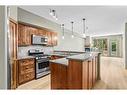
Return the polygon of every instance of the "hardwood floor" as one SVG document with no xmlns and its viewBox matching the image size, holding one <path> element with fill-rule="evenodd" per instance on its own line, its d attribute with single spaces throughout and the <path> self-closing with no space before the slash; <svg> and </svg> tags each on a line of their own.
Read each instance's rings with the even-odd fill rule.
<svg viewBox="0 0 127 95">
<path fill-rule="evenodd" d="M 50 89 L 50 75 L 46 75 L 45 77 L 35 80 L 29 82 L 19 86 L 17 89 L 18 90 L 22 89 L 23 90 L 30 89 L 30 90 L 34 89 L 38 90 L 36 89 Z"/>
<path fill-rule="evenodd" d="M 93 89 L 127 89 L 127 70 L 124 69 L 123 64 L 123 60 L 122 58 L 108 57 L 101 57 L 101 80 L 97 81 Z M 50 89 L 50 75 L 48 75 L 44 77 L 37 80 L 34 80 L 29 82 L 22 85 L 17 88 L 18 90 L 21 89 Z"/>
<path fill-rule="evenodd" d="M 94 89 L 127 89 L 127 70 L 124 69 L 123 60 L 122 58 L 105 57 L 104 57 L 102 57 L 101 60 L 101 80 L 97 82 L 95 86 L 94 85 Z"/>
</svg>

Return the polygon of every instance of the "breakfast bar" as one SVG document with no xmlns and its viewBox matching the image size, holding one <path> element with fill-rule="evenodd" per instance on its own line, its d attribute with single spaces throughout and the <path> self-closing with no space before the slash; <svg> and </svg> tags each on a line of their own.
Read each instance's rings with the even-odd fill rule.
<svg viewBox="0 0 127 95">
<path fill-rule="evenodd" d="M 79 54 L 71 56 L 66 56 L 68 57 L 64 58 L 53 60 L 50 61 L 51 77 L 51 89 L 92 89 L 97 80 L 100 80 L 100 53 L 96 52 L 87 52 L 85 53 Z"/>
</svg>

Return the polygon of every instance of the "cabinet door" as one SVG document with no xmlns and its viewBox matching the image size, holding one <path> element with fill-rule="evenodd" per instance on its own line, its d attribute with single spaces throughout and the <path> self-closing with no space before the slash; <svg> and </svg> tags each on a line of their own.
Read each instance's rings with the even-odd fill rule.
<svg viewBox="0 0 127 95">
<path fill-rule="evenodd" d="M 42 29 L 39 29 L 38 34 L 38 35 L 42 36 L 46 36 L 46 31 Z"/>
<path fill-rule="evenodd" d="M 52 40 L 51 35 L 52 37 L 51 32 L 46 31 L 46 36 L 48 37 L 48 41 L 47 46 L 52 46 Z"/>
<path fill-rule="evenodd" d="M 50 63 L 51 77 L 51 89 L 67 89 L 67 66 L 66 66 L 59 64 L 54 63 Z"/>
<path fill-rule="evenodd" d="M 35 78 L 35 65 L 34 61 L 35 63 L 34 59 L 21 59 L 23 60 L 19 60 L 18 63 L 18 69 L 19 67 L 18 74 L 19 84 L 21 84 L 31 80 Z"/>
<path fill-rule="evenodd" d="M 55 46 L 57 45 L 57 33 L 56 32 L 52 32 L 52 45 Z"/>
<path fill-rule="evenodd" d="M 10 30 L 8 36 L 9 36 L 8 40 L 8 44 L 9 52 L 10 60 L 8 60 L 10 64 L 11 70 L 10 75 L 11 73 L 11 89 L 15 89 L 17 86 L 17 63 L 16 62 L 18 61 L 12 59 L 16 59 L 17 57 L 17 47 L 18 43 L 16 42 L 18 42 L 17 35 L 18 37 L 17 32 L 18 32 L 17 29 L 17 23 L 14 21 L 10 20 L 9 24 L 9 28 Z"/>
<path fill-rule="evenodd" d="M 21 24 L 18 24 L 18 45 L 21 45 L 25 43 L 25 40 L 23 39 L 25 30 L 25 26 Z"/>
<path fill-rule="evenodd" d="M 29 28 L 29 26 L 25 26 L 25 34 L 24 32 L 25 36 L 24 34 L 25 38 L 25 45 L 31 45 L 31 39 L 30 41 L 31 38 Z"/>
<path fill-rule="evenodd" d="M 82 65 L 82 88 L 85 89 L 89 89 L 89 73 L 88 62 L 86 61 L 84 61 Z"/>
<path fill-rule="evenodd" d="M 93 80 L 92 75 L 93 77 L 92 65 L 92 60 L 90 60 L 88 61 L 89 67 L 89 89 L 91 89 L 93 85 Z"/>
<path fill-rule="evenodd" d="M 95 59 L 95 78 L 97 81 L 98 73 L 98 66 L 97 68 L 98 60 L 98 56 L 96 56 Z"/>
<path fill-rule="evenodd" d="M 92 62 L 93 67 L 92 65 L 93 69 L 93 86 L 95 84 L 96 80 L 96 61 L 94 57 L 92 61 L 93 63 Z"/>
<path fill-rule="evenodd" d="M 68 89 L 82 89 L 82 65 L 81 61 L 73 60 L 69 60 L 68 71 Z"/>
<path fill-rule="evenodd" d="M 32 44 L 32 35 L 38 35 L 38 29 L 37 28 L 29 27 L 28 26 L 28 30 L 30 34 L 29 33 L 30 44 Z"/>
<path fill-rule="evenodd" d="M 19 46 L 24 45 L 30 45 L 30 32 L 28 30 L 28 26 L 26 26 L 22 24 L 18 24 L 18 44 Z"/>
</svg>

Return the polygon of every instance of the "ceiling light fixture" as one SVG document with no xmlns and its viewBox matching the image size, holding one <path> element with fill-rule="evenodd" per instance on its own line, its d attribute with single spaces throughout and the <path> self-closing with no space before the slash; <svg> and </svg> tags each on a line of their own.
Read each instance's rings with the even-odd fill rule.
<svg viewBox="0 0 127 95">
<path fill-rule="evenodd" d="M 49 14 L 52 16 L 53 16 L 53 13 L 51 9 L 50 10 Z"/>
<path fill-rule="evenodd" d="M 85 27 L 86 29 L 85 24 L 85 18 L 83 18 L 83 38 L 86 38 Z"/>
<path fill-rule="evenodd" d="M 62 33 L 62 39 L 64 39 L 64 24 L 62 24 L 62 31 L 63 35 Z"/>
<path fill-rule="evenodd" d="M 72 33 L 71 37 L 74 38 L 74 36 L 73 25 L 74 22 L 71 22 L 72 26 Z"/>
<path fill-rule="evenodd" d="M 56 20 L 58 20 L 57 13 L 56 15 L 56 10 L 53 10 L 51 8 L 49 14 Z"/>
</svg>

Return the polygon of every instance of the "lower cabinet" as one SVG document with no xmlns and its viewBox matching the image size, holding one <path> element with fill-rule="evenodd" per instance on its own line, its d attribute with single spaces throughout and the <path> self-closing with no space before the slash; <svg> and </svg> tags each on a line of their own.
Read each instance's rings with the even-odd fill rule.
<svg viewBox="0 0 127 95">
<path fill-rule="evenodd" d="M 93 60 L 89 60 L 87 64 L 88 64 L 89 69 L 88 70 L 88 79 L 89 77 L 88 81 L 88 85 L 89 83 L 88 87 L 90 90 L 93 86 L 93 72 L 94 74 L 93 70 L 94 68 L 93 67 L 94 63 L 93 65 Z"/>
<path fill-rule="evenodd" d="M 67 66 L 59 64 L 54 63 L 50 63 L 51 77 L 51 89 L 67 89 Z"/>
<path fill-rule="evenodd" d="M 94 58 L 87 60 L 83 61 L 77 60 L 69 59 L 68 64 L 68 66 L 65 66 L 61 64 L 55 63 L 50 63 L 51 75 L 51 89 L 91 89 L 93 88 L 95 83 L 97 79 L 97 63 L 96 58 Z"/>
<path fill-rule="evenodd" d="M 68 73 L 68 89 L 92 89 L 96 81 L 97 76 L 96 72 L 97 74 L 97 67 L 96 63 L 97 65 L 95 58 L 92 58 L 92 59 L 84 61 L 73 60 L 69 60 Z"/>
<path fill-rule="evenodd" d="M 19 85 L 29 81 L 35 79 L 35 59 L 33 58 L 29 58 L 31 59 L 24 59 L 18 60 L 18 73 L 19 71 L 18 76 L 18 83 Z"/>
</svg>

